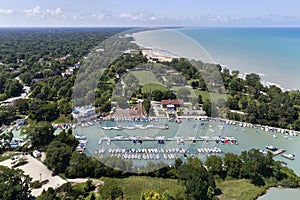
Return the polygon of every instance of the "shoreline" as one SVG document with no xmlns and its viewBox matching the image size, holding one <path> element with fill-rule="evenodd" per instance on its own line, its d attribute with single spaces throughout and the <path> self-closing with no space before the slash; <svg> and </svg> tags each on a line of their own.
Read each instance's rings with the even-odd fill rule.
<svg viewBox="0 0 300 200">
<path fill-rule="evenodd" d="M 139 42 L 135 34 L 139 34 L 145 32 L 149 32 L 154 31 L 156 30 L 144 30 L 146 31 L 135 32 L 130 35 L 133 39 L 133 41 L 132 42 L 139 46 L 142 50 L 143 54 L 144 55 L 148 57 L 154 57 L 161 61 L 170 61 L 174 58 L 179 58 L 183 57 L 176 54 L 168 50 L 163 49 L 152 44 L 151 46 L 143 44 L 144 43 L 139 40 Z M 271 81 L 263 78 L 264 77 L 269 77 L 265 74 L 260 73 L 258 72 L 250 72 L 257 74 L 261 78 L 260 83 L 265 87 L 269 87 L 273 85 L 279 88 L 284 92 L 289 91 L 296 91 L 300 89 L 294 89 L 286 88 L 277 83 Z M 226 67 L 231 72 L 237 70 L 239 71 L 239 69 L 231 69 L 227 64 L 223 64 L 214 62 L 208 63 L 213 64 L 219 64 L 222 68 Z M 243 73 L 239 73 L 238 76 L 240 78 L 245 79 L 247 74 L 251 74 L 249 72 L 245 72 Z M 191 57 L 187 57 L 185 58 L 190 60 L 193 59 L 197 60 L 196 59 Z M 200 59 L 200 61 L 204 62 L 204 61 Z"/>
<path fill-rule="evenodd" d="M 292 190 L 298 192 L 300 192 L 300 187 L 294 188 L 285 187 L 281 187 L 277 186 L 278 187 L 273 186 L 269 187 L 265 190 L 263 194 L 260 195 L 255 199 L 259 200 L 263 200 L 269 197 L 266 196 L 268 195 L 272 192 L 275 193 L 273 192 L 279 191 L 281 192 L 285 190 Z M 291 192 L 289 191 L 288 191 L 289 193 Z"/>
</svg>

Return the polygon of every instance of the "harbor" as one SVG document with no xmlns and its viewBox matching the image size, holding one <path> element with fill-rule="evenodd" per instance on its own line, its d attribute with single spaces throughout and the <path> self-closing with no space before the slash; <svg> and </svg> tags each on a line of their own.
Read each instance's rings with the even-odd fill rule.
<svg viewBox="0 0 300 200">
<path fill-rule="evenodd" d="M 191 118 L 181 119 L 180 123 L 165 118 L 136 120 L 124 120 L 120 121 L 106 120 L 84 127 L 78 126 L 73 130 L 74 134 L 84 135 L 88 141 L 83 151 L 87 155 L 99 157 L 108 157 L 115 156 L 127 160 L 132 160 L 134 164 L 141 166 L 141 165 L 146 164 L 148 159 L 154 162 L 161 161 L 172 164 L 176 158 L 184 159 L 188 157 L 197 157 L 204 161 L 208 155 L 215 154 L 221 156 L 229 152 L 239 154 L 243 151 L 249 150 L 252 148 L 261 149 L 265 149 L 269 143 L 279 149 L 284 149 L 288 152 L 296 152 L 299 147 L 297 137 L 295 136 L 297 132 L 285 131 L 282 133 L 276 128 L 276 132 L 268 127 L 256 126 L 244 123 L 233 121 L 217 119 L 199 118 Z M 300 170 L 297 169 L 298 159 L 291 160 L 281 156 L 274 156 L 274 159 L 286 164 L 300 174 Z M 181 152 L 176 152 L 177 149 L 183 149 L 187 152 L 185 155 Z M 137 153 L 139 150 L 146 149 L 148 153 Z M 215 147 L 219 149 L 220 153 L 212 152 Z M 152 156 L 147 149 L 155 149 Z M 165 129 L 157 128 L 162 126 L 169 127 Z M 162 153 L 161 149 L 166 150 L 167 148 L 168 152 Z M 109 151 L 109 149 L 120 149 L 116 151 Z M 126 153 L 127 155 L 122 155 L 122 151 Z M 133 149 L 137 149 L 134 153 L 131 150 Z M 272 134 L 276 134 L 276 139 Z M 174 149 L 175 152 L 170 151 Z M 174 154 L 169 156 L 168 154 Z"/>
</svg>

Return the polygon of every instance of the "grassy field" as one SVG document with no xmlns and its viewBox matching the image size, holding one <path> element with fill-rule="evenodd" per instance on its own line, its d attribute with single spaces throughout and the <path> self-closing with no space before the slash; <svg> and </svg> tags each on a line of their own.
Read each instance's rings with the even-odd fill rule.
<svg viewBox="0 0 300 200">
<path fill-rule="evenodd" d="M 152 76 L 150 76 L 150 71 L 132 71 L 129 73 L 132 73 L 138 80 L 141 85 L 147 84 L 151 82 L 154 83 L 162 84 L 163 83 L 159 81 L 153 73 L 152 72 Z"/>
<path fill-rule="evenodd" d="M 242 180 L 228 180 L 217 183 L 217 187 L 221 189 L 223 194 L 219 196 L 219 199 L 222 200 L 253 200 L 264 193 L 265 188 L 263 187 L 258 187 L 250 183 L 250 181 L 245 179 L 240 179 Z"/>
<path fill-rule="evenodd" d="M 197 98 L 199 93 L 200 94 L 201 94 L 203 101 L 210 98 L 212 99 L 216 99 L 216 100 L 220 99 L 224 99 L 225 101 L 226 96 L 225 94 L 213 93 L 211 93 L 207 91 L 201 91 L 197 89 L 193 89 L 188 87 L 184 87 L 185 88 L 189 90 L 190 92 L 190 97 L 195 97 Z M 182 86 L 178 87 L 179 86 L 174 86 L 170 89 L 176 93 L 180 88 L 183 88 Z"/>
<path fill-rule="evenodd" d="M 148 192 L 152 190 L 153 190 L 161 194 L 166 190 L 169 190 L 170 193 L 175 196 L 184 192 L 184 187 L 179 184 L 177 180 L 169 179 L 156 178 L 139 176 L 132 176 L 132 177 L 121 179 L 111 179 L 117 182 L 118 186 L 120 186 L 126 196 L 126 197 L 130 197 L 130 199 L 135 200 L 140 198 L 142 193 Z M 104 182 L 112 178 L 101 178 Z"/>
<path fill-rule="evenodd" d="M 152 91 L 157 90 L 165 91 L 167 90 L 166 86 L 162 85 L 163 84 L 152 83 L 151 85 Z M 143 84 L 142 91 L 143 92 L 145 93 L 150 92 L 150 84 L 145 84 L 144 86 Z"/>
</svg>

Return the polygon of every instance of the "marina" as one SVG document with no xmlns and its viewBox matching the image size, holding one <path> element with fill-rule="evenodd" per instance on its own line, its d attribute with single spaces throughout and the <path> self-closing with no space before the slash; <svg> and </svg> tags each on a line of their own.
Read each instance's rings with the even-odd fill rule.
<svg viewBox="0 0 300 200">
<path fill-rule="evenodd" d="M 297 152 L 298 147 L 297 144 L 298 141 L 296 136 L 299 132 L 288 131 L 276 132 L 277 138 L 274 138 L 274 128 L 262 128 L 262 126 L 239 122 L 235 121 L 202 117 L 191 117 L 187 118 L 180 118 L 180 123 L 175 122 L 178 120 L 169 120 L 165 118 L 153 118 L 149 120 L 126 119 L 121 121 L 109 120 L 105 120 L 99 121 L 93 125 L 84 127 L 79 126 L 75 129 L 74 134 L 85 135 L 88 141 L 83 152 L 88 155 L 101 158 L 110 157 L 118 157 L 127 160 L 132 160 L 134 165 L 141 166 L 147 164 L 147 159 L 157 163 L 161 161 L 172 164 L 176 158 L 184 159 L 188 157 L 196 157 L 204 161 L 207 156 L 213 154 L 222 156 L 226 153 L 230 152 L 238 154 L 242 151 L 249 150 L 252 148 L 265 149 L 268 144 L 273 145 L 274 151 L 282 149 L 291 152 Z M 281 156 L 273 156 L 275 160 L 285 163 L 299 174 L 300 172 L 296 167 L 298 160 L 291 160 Z M 185 154 L 179 151 L 177 153 L 175 148 L 185 150 Z M 158 127 L 163 125 L 168 127 L 168 129 L 159 129 Z M 143 149 L 147 149 L 147 153 L 137 153 Z M 274 153 L 278 155 L 285 152 L 278 151 Z M 149 153 L 148 149 L 152 149 L 155 151 Z M 120 149 L 115 152 L 111 149 Z M 130 151 L 132 149 L 136 149 L 136 152 Z"/>
</svg>

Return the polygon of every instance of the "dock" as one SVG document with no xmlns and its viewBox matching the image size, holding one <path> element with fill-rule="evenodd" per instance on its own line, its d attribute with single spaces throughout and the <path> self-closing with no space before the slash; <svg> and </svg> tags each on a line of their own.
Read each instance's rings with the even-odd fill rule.
<svg viewBox="0 0 300 200">
<path fill-rule="evenodd" d="M 271 145 L 267 145 L 266 148 L 267 149 L 271 152 L 273 157 L 281 154 L 287 151 L 284 149 L 278 149 L 278 148 Z"/>
<path fill-rule="evenodd" d="M 194 143 L 199 142 L 209 142 L 213 141 L 217 143 L 227 144 L 231 143 L 232 144 L 238 144 L 235 138 L 233 137 L 227 137 L 221 138 L 217 136 L 218 137 L 199 136 L 201 137 L 174 137 L 172 138 L 163 136 L 151 137 L 135 137 L 137 136 L 127 137 L 118 136 L 114 137 L 104 137 L 100 138 L 98 144 L 101 144 L 103 140 L 104 141 L 110 142 L 113 141 L 132 141 L 133 143 L 152 142 L 157 142 L 160 144 L 164 144 L 164 142 L 171 141 L 176 141 L 178 144 L 183 143 L 186 141 L 189 141 Z"/>
<path fill-rule="evenodd" d="M 281 154 L 287 151 L 284 149 L 279 149 L 273 152 L 272 153 L 273 157 Z"/>
</svg>

